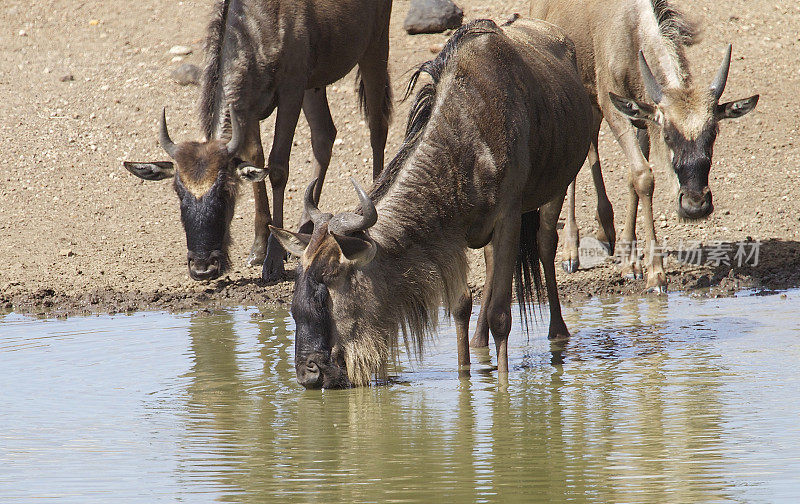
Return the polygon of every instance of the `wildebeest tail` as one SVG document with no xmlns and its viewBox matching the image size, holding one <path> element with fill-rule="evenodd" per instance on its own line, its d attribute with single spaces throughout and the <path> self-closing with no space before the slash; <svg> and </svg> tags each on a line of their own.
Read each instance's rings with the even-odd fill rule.
<svg viewBox="0 0 800 504">
<path fill-rule="evenodd" d="M 520 312 L 520 318 L 528 332 L 530 315 L 533 311 L 534 291 L 537 303 L 539 301 L 542 287 L 542 281 L 537 236 L 539 228 L 539 211 L 537 210 L 522 214 L 518 254 L 515 271 L 515 292 Z"/>
<path fill-rule="evenodd" d="M 379 112 L 384 123 L 388 125 L 393 111 L 393 94 L 387 71 L 386 81 L 382 106 Z M 369 120 L 375 112 L 369 109 L 366 100 L 366 91 L 360 69 L 359 69 L 356 76 L 358 87 L 358 97 L 360 110 Z"/>
</svg>

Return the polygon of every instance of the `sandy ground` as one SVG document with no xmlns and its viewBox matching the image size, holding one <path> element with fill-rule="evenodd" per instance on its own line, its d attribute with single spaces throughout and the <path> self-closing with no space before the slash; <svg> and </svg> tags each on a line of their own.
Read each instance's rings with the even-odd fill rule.
<svg viewBox="0 0 800 504">
<path fill-rule="evenodd" d="M 169 182 L 143 182 L 122 170 L 121 161 L 167 159 L 156 142 L 157 112 L 168 105 L 172 137 L 183 140 L 198 138 L 199 126 L 196 110 L 197 86 L 182 87 L 170 81 L 169 72 L 178 64 L 168 52 L 173 45 L 187 45 L 195 51 L 184 61 L 202 64 L 202 42 L 212 0 L 173 2 L 142 0 L 137 2 L 60 0 L 39 3 L 8 0 L 0 8 L 0 42 L 4 56 L 0 61 L 0 272 L 0 308 L 31 313 L 53 312 L 65 314 L 153 309 L 189 309 L 211 305 L 288 303 L 293 282 L 264 285 L 259 270 L 243 266 L 253 235 L 253 197 L 248 187 L 242 190 L 233 224 L 232 271 L 222 279 L 202 284 L 189 279 L 185 263 L 185 243 L 177 202 Z M 664 174 L 657 173 L 656 223 L 659 234 L 674 249 L 693 240 L 710 247 L 719 241 L 734 249 L 746 238 L 761 241 L 758 267 L 718 265 L 685 266 L 671 257 L 667 263 L 670 290 L 697 289 L 702 293 L 729 294 L 741 288 L 779 289 L 800 285 L 800 140 L 797 101 L 800 96 L 800 3 L 758 0 L 678 2 L 704 23 L 704 40 L 688 51 L 696 80 L 711 80 L 727 42 L 734 42 L 734 59 L 724 99 L 762 94 L 757 110 L 750 115 L 722 125 L 711 176 L 716 213 L 701 223 L 679 223 Z M 339 133 L 321 205 L 330 212 L 354 206 L 356 200 L 347 179 L 351 174 L 365 186 L 371 181 L 368 133 L 358 113 L 352 75 L 330 88 L 331 108 Z M 401 27 L 410 2 L 395 0 L 391 31 L 391 71 L 396 95 L 400 95 L 411 68 L 432 57 L 431 47 L 446 41 L 446 35 L 407 36 Z M 612 264 L 559 277 L 564 302 L 607 293 L 641 293 L 644 282 L 621 279 Z M 312 174 L 308 127 L 301 117 L 293 148 L 286 214 L 289 224 L 298 221 L 301 192 Z M 604 126 L 600 158 L 620 231 L 624 214 L 626 163 Z M 504 20 L 514 12 L 527 12 L 528 2 L 461 0 L 466 20 L 487 17 Z M 583 236 L 594 233 L 594 194 L 587 169 L 578 176 L 578 217 Z M 398 103 L 387 146 L 387 159 L 397 151 L 409 103 Z M 483 268 L 480 252 L 473 253 L 472 285 L 482 286 Z M 272 140 L 272 119 L 262 125 L 265 142 Z"/>
</svg>

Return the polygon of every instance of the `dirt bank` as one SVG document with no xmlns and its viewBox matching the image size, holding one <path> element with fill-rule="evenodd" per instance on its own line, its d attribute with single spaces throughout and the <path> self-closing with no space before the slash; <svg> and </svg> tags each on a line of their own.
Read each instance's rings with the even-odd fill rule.
<svg viewBox="0 0 800 504">
<path fill-rule="evenodd" d="M 184 61 L 200 64 L 202 39 L 211 4 L 208 0 L 175 2 L 89 2 L 62 0 L 48 3 L 8 1 L 0 8 L 0 40 L 5 56 L 0 63 L 0 167 L 0 307 L 28 313 L 53 312 L 66 314 L 154 309 L 183 310 L 211 305 L 285 303 L 291 300 L 292 281 L 266 286 L 258 278 L 261 271 L 243 266 L 252 239 L 253 201 L 249 189 L 243 190 L 233 223 L 232 271 L 223 279 L 205 284 L 189 280 L 186 270 L 184 237 L 171 184 L 140 181 L 121 169 L 122 160 L 164 159 L 155 139 L 156 114 L 164 104 L 169 107 L 171 134 L 176 140 L 197 138 L 196 87 L 172 84 L 168 72 L 178 64 L 168 52 L 173 45 L 186 45 L 194 50 Z M 676 217 L 664 174 L 657 174 L 656 214 L 659 237 L 676 250 L 681 239 L 710 246 L 717 241 L 734 248 L 748 237 L 761 242 L 758 266 L 684 265 L 671 257 L 667 264 L 671 290 L 713 287 L 712 293 L 728 294 L 742 287 L 777 289 L 800 285 L 800 142 L 796 101 L 800 93 L 800 5 L 759 0 L 734 0 L 727 2 L 684 2 L 704 24 L 704 40 L 688 52 L 696 79 L 711 79 L 727 42 L 734 43 L 734 57 L 725 99 L 761 94 L 758 110 L 744 118 L 724 124 L 716 147 L 711 183 L 717 211 L 701 223 L 680 223 Z M 330 89 L 331 107 L 339 135 L 321 205 L 332 212 L 355 204 L 347 177 L 354 176 L 364 185 L 369 185 L 371 163 L 368 135 L 357 109 L 352 75 Z M 407 36 L 401 29 L 409 2 L 394 1 L 390 62 L 395 92 L 399 95 L 412 67 L 432 56 L 431 47 L 446 41 L 446 35 Z M 565 300 L 609 293 L 640 293 L 643 282 L 622 280 L 611 264 L 558 278 Z M 301 117 L 293 150 L 286 212 L 290 223 L 299 219 L 299 194 L 310 177 L 311 155 L 308 128 Z M 623 224 L 626 172 L 621 152 L 604 128 L 600 155 L 619 230 Z M 466 20 L 482 17 L 505 19 L 514 12 L 527 12 L 527 2 L 462 0 Z M 588 172 L 579 175 L 578 217 L 584 236 L 594 232 L 594 197 Z M 399 144 L 409 103 L 398 103 L 386 153 L 391 157 Z M 483 285 L 482 258 L 473 252 L 473 285 Z M 272 139 L 272 120 L 263 124 L 263 138 Z"/>
</svg>

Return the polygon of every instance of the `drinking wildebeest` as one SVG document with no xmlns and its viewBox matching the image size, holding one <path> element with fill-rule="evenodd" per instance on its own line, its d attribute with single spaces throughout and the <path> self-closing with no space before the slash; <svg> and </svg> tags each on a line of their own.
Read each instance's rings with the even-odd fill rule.
<svg viewBox="0 0 800 504">
<path fill-rule="evenodd" d="M 731 47 L 727 49 L 723 62 L 710 86 L 694 84 L 685 55 L 685 47 L 695 42 L 697 28 L 666 0 L 531 0 L 530 16 L 549 21 L 563 28 L 575 42 L 581 74 L 595 106 L 593 138 L 588 158 L 598 196 L 597 216 L 600 226 L 597 237 L 613 252 L 615 236 L 612 208 L 605 193 L 597 149 L 598 130 L 604 117 L 630 163 L 628 208 L 620 244 L 623 276 L 641 278 L 642 272 L 635 244 L 636 207 L 641 201 L 648 250 L 647 291 L 664 292 L 667 285 L 662 258 L 654 249 L 656 241 L 652 203 L 654 179 L 649 161 L 675 175 L 678 183 L 677 210 L 680 217 L 693 220 L 705 217 L 713 211 L 712 195 L 708 183 L 713 148 L 721 120 L 741 117 L 755 108 L 758 96 L 720 104 L 730 67 Z M 568 272 L 578 268 L 578 229 L 575 221 L 574 183 L 569 192 L 565 242 L 569 257 L 564 266 Z"/>
<path fill-rule="evenodd" d="M 324 87 L 340 79 L 358 64 L 361 80 L 359 93 L 369 126 L 373 158 L 373 176 L 381 172 L 391 106 L 391 91 L 387 69 L 388 29 L 392 0 L 228 0 L 220 2 L 209 26 L 200 105 L 200 118 L 205 138 L 200 142 L 173 143 L 167 131 L 166 118 L 161 116 L 159 143 L 175 162 L 125 163 L 127 170 L 148 181 L 174 177 L 174 187 L 180 200 L 181 217 L 186 233 L 190 276 L 197 280 L 214 279 L 224 272 L 228 264 L 229 235 L 238 179 L 252 181 L 256 205 L 255 238 L 248 261 L 250 266 L 263 265 L 262 277 L 269 281 L 282 278 L 285 251 L 269 234 L 268 224 L 283 226 L 283 207 L 292 141 L 301 107 L 311 128 L 315 176 L 319 181 L 313 198 L 318 202 L 336 134 Z M 259 123 L 277 109 L 275 134 L 266 170 Z M 270 217 L 264 179 L 268 174 L 273 192 L 273 213 Z"/>
<path fill-rule="evenodd" d="M 550 310 L 550 338 L 565 337 L 569 334 L 561 314 L 555 277 L 556 225 L 567 187 L 578 172 L 589 148 L 592 109 L 577 72 L 573 45 L 556 26 L 540 21 L 518 21 L 500 28 L 490 20 L 478 20 L 458 29 L 435 59 L 422 65 L 412 78 L 408 93 L 422 72 L 433 79 L 418 92 L 410 114 L 403 146 L 375 183 L 369 196 L 357 186 L 362 214 L 346 212 L 332 216 L 318 210 L 313 199 L 314 183 L 305 192 L 305 209 L 315 223 L 312 235 L 273 228 L 272 232 L 291 253 L 300 256 L 291 311 L 296 323 L 295 365 L 298 381 L 307 388 L 364 385 L 383 369 L 402 331 L 406 345 L 420 351 L 424 338 L 436 325 L 440 302 L 455 316 L 459 366 L 469 366 L 468 327 L 473 298 L 467 284 L 466 248 L 492 247 L 494 254 L 487 280 L 492 285 L 483 301 L 497 348 L 499 372 L 508 372 L 507 340 L 511 327 L 512 277 L 516 275 L 521 308 L 539 286 L 539 256 L 543 264 Z"/>
</svg>

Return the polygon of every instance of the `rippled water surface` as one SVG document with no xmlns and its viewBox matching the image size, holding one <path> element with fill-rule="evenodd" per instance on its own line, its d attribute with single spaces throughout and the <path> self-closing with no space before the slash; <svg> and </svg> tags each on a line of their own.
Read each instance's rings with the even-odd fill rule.
<svg viewBox="0 0 800 504">
<path fill-rule="evenodd" d="M 564 311 L 574 336 L 563 349 L 550 346 L 545 337 L 546 322 L 528 336 L 516 329 L 509 350 L 513 370 L 505 387 L 491 370 L 488 352 L 474 352 L 472 378 L 458 379 L 453 329 L 446 325 L 420 365 L 405 358 L 391 385 L 347 391 L 304 392 L 295 382 L 293 370 L 293 325 L 288 313 L 240 309 L 210 314 L 178 315 L 159 313 L 37 321 L 12 314 L 0 317 L 0 502 L 150 503 L 155 502 L 644 502 L 800 502 L 800 293 L 715 300 L 682 297 L 596 300 Z"/>
</svg>

